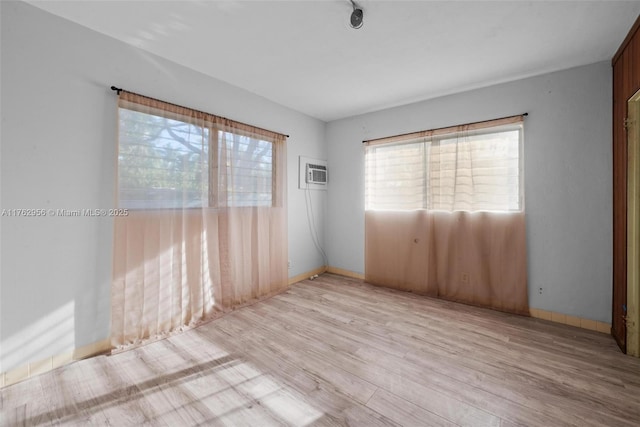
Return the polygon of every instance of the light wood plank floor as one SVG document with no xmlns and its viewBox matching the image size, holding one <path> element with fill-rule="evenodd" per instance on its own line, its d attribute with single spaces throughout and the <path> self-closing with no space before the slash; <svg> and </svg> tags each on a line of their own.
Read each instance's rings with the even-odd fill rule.
<svg viewBox="0 0 640 427">
<path fill-rule="evenodd" d="M 3 425 L 232 425 L 251 425 L 452 426 L 518 425 L 535 426 L 640 426 L 640 360 L 623 355 L 608 335 L 562 325 L 369 286 L 348 278 L 327 274 L 314 281 L 303 281 L 281 295 L 231 313 L 201 327 L 127 352 L 77 362 L 1 390 L 0 413 Z"/>
</svg>

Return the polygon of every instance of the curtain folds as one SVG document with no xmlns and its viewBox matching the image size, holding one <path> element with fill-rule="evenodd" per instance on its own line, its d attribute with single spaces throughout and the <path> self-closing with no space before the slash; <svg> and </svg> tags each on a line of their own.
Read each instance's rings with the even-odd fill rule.
<svg viewBox="0 0 640 427">
<path fill-rule="evenodd" d="M 523 190 L 522 152 L 523 142 L 523 116 L 513 116 L 500 119 L 365 141 L 365 280 L 370 283 L 510 312 L 528 315 L 526 232 Z"/>
<path fill-rule="evenodd" d="M 128 209 L 127 215 L 115 217 L 112 298 L 112 346 L 119 347 L 135 344 L 195 325 L 230 309 L 284 290 L 287 286 L 286 153 L 285 136 L 221 118 L 122 91 L 119 103 L 120 119 L 118 169 L 119 208 Z"/>
<path fill-rule="evenodd" d="M 525 212 L 509 213 L 471 212 L 458 211 L 452 212 L 419 210 L 409 211 L 380 211 L 370 210 L 365 212 L 365 280 L 369 283 L 519 314 L 529 315 L 528 306 Z"/>
</svg>

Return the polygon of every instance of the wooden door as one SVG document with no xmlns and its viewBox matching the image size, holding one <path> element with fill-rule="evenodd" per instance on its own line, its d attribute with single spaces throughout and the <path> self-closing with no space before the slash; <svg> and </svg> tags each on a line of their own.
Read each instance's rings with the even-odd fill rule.
<svg viewBox="0 0 640 427">
<path fill-rule="evenodd" d="M 623 351 L 627 353 L 627 327 L 628 315 L 627 311 L 628 271 L 628 217 L 628 194 L 627 190 L 628 180 L 627 176 L 629 168 L 627 130 L 625 123 L 630 124 L 628 120 L 628 101 L 634 99 L 640 87 L 640 18 L 639 16 L 625 39 L 612 59 L 613 71 L 613 281 L 612 334 Z"/>
<path fill-rule="evenodd" d="M 636 357 L 640 356 L 640 90 L 628 101 L 627 134 L 627 238 L 627 286 L 626 343 L 626 353 Z"/>
</svg>

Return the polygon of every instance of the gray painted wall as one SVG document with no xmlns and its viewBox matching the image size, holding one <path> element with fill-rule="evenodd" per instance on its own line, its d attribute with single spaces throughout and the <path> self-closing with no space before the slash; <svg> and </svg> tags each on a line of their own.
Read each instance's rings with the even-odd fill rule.
<svg viewBox="0 0 640 427">
<path fill-rule="evenodd" d="M 291 135 L 288 145 L 289 251 L 292 264 L 290 277 L 323 266 L 322 257 L 313 245 L 306 219 L 304 193 L 297 189 L 298 155 L 326 159 L 325 123 L 100 34 L 20 2 L 2 2 L 1 6 L 1 110 L 2 114 L 0 175 L 1 183 L 1 208 L 47 208 L 59 209 L 108 208 L 114 205 L 116 129 L 116 95 L 108 87 L 113 84 L 134 91 Z M 108 218 L 24 218 L 2 217 L 0 304 L 0 372 L 102 340 L 110 335 L 110 294 L 113 222 Z M 319 235 L 324 236 L 326 192 L 314 191 L 312 195 Z"/>
<path fill-rule="evenodd" d="M 527 112 L 531 113 L 525 121 L 524 157 L 525 171 L 525 200 L 527 216 L 529 297 L 531 307 L 611 323 L 612 261 L 612 161 L 611 135 L 612 109 L 611 99 L 612 87 L 611 67 L 608 61 L 586 66 L 331 122 L 327 126 L 327 138 L 331 179 L 329 186 L 327 240 L 330 265 L 360 273 L 364 273 L 364 157 L 363 140 L 502 117 Z"/>
</svg>

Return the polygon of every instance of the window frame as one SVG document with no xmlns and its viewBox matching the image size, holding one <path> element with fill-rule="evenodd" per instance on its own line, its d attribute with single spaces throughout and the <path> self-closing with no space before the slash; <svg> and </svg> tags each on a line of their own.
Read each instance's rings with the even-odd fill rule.
<svg viewBox="0 0 640 427">
<path fill-rule="evenodd" d="M 524 156 L 524 122 L 521 115 L 508 118 L 432 130 L 412 133 L 374 140 L 364 141 L 365 145 L 365 210 L 397 211 L 420 210 L 427 210 L 447 212 L 465 211 L 470 212 L 482 212 L 505 213 L 521 212 L 525 211 Z M 432 197 L 429 179 L 432 165 L 430 159 L 432 146 L 442 141 L 472 136 L 497 134 L 518 131 L 518 209 L 451 209 L 453 210 L 433 208 L 434 203 L 430 198 Z M 423 165 L 422 206 L 418 208 L 406 209 L 397 207 L 391 208 L 385 208 L 373 207 L 368 199 L 369 184 L 367 184 L 368 164 L 367 156 L 370 149 L 406 145 L 411 144 L 423 144 Z"/>
<path fill-rule="evenodd" d="M 133 211 L 159 211 L 205 209 L 238 208 L 256 208 L 265 207 L 269 208 L 278 206 L 277 201 L 282 198 L 278 196 L 275 175 L 279 166 L 275 154 L 277 138 L 267 136 L 270 131 L 260 132 L 251 131 L 254 127 L 222 118 L 220 123 L 216 120 L 209 120 L 209 117 L 216 118 L 218 117 L 195 111 L 206 116 L 203 120 L 197 120 L 182 114 L 142 104 L 129 100 L 121 101 L 118 105 L 118 140 L 116 161 L 117 165 L 116 205 L 120 208 L 126 208 Z M 208 130 L 208 137 L 205 143 L 208 151 L 207 184 L 207 197 L 202 199 L 202 206 L 153 206 L 134 207 L 123 205 L 120 195 L 120 158 L 122 127 L 120 111 L 124 109 L 137 113 L 152 115 L 163 119 L 179 121 L 191 126 L 199 127 L 204 132 Z M 220 133 L 226 133 L 249 138 L 265 142 L 271 145 L 270 204 L 234 205 L 228 197 L 226 202 L 221 203 L 220 188 L 220 144 L 226 140 L 218 138 Z M 168 105 L 189 111 L 190 109 L 169 104 Z M 153 101 L 162 102 L 151 98 L 147 98 Z"/>
</svg>

